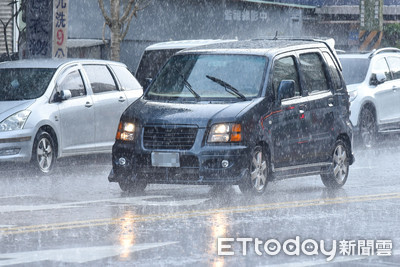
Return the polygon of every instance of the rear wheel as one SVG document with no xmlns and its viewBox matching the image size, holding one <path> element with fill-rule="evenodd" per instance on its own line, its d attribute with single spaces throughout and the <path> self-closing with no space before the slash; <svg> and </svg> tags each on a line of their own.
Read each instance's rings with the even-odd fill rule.
<svg viewBox="0 0 400 267">
<path fill-rule="evenodd" d="M 368 108 L 364 108 L 362 111 L 360 118 L 360 139 L 364 147 L 369 148 L 373 147 L 376 141 L 377 137 L 377 132 L 376 121 L 374 113 Z"/>
<path fill-rule="evenodd" d="M 35 169 L 40 171 L 42 173 L 46 174 L 51 172 L 54 166 L 56 159 L 56 150 L 55 143 L 51 135 L 47 131 L 40 130 L 37 134 L 35 138 L 32 153 L 32 163 Z"/>
<path fill-rule="evenodd" d="M 335 144 L 335 149 L 334 149 L 332 158 L 333 164 L 329 169 L 327 173 L 321 174 L 321 178 L 324 185 L 329 188 L 340 188 L 346 183 L 349 171 L 349 158 L 348 149 L 346 143 L 341 140 L 337 140 Z"/>
<path fill-rule="evenodd" d="M 249 174 L 239 185 L 240 190 L 244 193 L 250 194 L 259 195 L 263 194 L 266 188 L 268 182 L 269 168 L 268 157 L 264 152 L 261 146 L 256 146 L 253 151 L 249 169 Z"/>
<path fill-rule="evenodd" d="M 122 191 L 127 192 L 132 192 L 139 193 L 144 191 L 147 185 L 147 182 L 143 181 L 137 181 L 126 180 L 118 182 L 120 187 Z"/>
</svg>

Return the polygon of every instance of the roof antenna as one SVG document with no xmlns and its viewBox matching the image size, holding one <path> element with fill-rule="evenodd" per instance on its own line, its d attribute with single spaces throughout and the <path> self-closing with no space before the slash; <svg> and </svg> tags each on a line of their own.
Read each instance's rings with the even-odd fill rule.
<svg viewBox="0 0 400 267">
<path fill-rule="evenodd" d="M 278 31 L 276 31 L 275 38 L 274 36 L 273 40 L 278 40 L 278 36 L 277 38 L 278 34 Z"/>
</svg>

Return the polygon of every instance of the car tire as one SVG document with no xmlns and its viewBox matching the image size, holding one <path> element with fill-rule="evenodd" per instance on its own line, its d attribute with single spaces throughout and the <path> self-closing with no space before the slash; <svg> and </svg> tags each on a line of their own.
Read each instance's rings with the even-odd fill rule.
<svg viewBox="0 0 400 267">
<path fill-rule="evenodd" d="M 122 191 L 127 192 L 129 192 L 140 193 L 144 191 L 147 185 L 147 182 L 143 181 L 138 181 L 124 180 L 118 182 L 120 187 Z"/>
<path fill-rule="evenodd" d="M 371 109 L 369 108 L 364 108 L 361 113 L 360 120 L 360 139 L 362 146 L 366 148 L 370 148 L 374 146 L 376 142 L 377 138 L 377 129 L 375 116 Z"/>
<path fill-rule="evenodd" d="M 328 188 L 339 188 L 343 186 L 346 182 L 348 177 L 349 169 L 349 150 L 347 144 L 341 140 L 337 140 L 335 144 L 335 148 L 334 148 L 332 156 L 332 166 L 328 169 L 326 173 L 321 173 L 321 179 L 324 185 Z"/>
<path fill-rule="evenodd" d="M 250 164 L 249 171 L 243 181 L 238 185 L 242 193 L 254 195 L 261 195 L 264 193 L 267 186 L 269 173 L 269 163 L 267 155 L 261 146 L 256 146 L 253 151 L 251 155 L 251 160 Z"/>
<path fill-rule="evenodd" d="M 46 131 L 40 130 L 36 135 L 33 146 L 31 162 L 35 170 L 43 174 L 50 174 L 53 169 L 56 162 L 56 149 L 54 140 L 52 136 Z"/>
</svg>

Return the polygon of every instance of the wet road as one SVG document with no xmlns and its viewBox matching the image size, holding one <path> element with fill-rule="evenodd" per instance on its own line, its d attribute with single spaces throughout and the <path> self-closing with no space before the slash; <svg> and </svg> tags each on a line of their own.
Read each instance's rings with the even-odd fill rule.
<svg viewBox="0 0 400 267">
<path fill-rule="evenodd" d="M 107 177 L 110 169 L 109 156 L 87 157 L 59 160 L 57 172 L 48 177 L 38 177 L 23 168 L 8 164 L 0 164 L 0 265 L 43 266 L 107 266 L 159 266 L 163 265 L 222 266 L 309 266 L 317 265 L 340 266 L 400 266 L 400 147 L 389 144 L 374 150 L 356 150 L 356 162 L 351 168 L 347 183 L 342 189 L 332 191 L 325 189 L 318 175 L 281 181 L 268 184 L 266 195 L 259 197 L 249 197 L 241 194 L 236 186 L 229 187 L 221 192 L 206 186 L 150 185 L 142 195 L 122 193 L 117 183 L 108 183 Z"/>
</svg>

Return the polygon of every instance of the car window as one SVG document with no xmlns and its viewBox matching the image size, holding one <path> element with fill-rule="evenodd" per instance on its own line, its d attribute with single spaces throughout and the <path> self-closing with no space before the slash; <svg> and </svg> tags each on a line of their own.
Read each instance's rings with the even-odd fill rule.
<svg viewBox="0 0 400 267">
<path fill-rule="evenodd" d="M 400 58 L 398 57 L 388 57 L 386 58 L 389 65 L 390 70 L 393 76 L 393 79 L 400 79 Z"/>
<path fill-rule="evenodd" d="M 380 58 L 373 64 L 372 69 L 372 73 L 375 74 L 380 73 L 384 73 L 386 77 L 386 80 L 392 80 L 392 75 L 391 77 L 390 71 L 385 58 Z"/>
<path fill-rule="evenodd" d="M 58 89 L 59 91 L 64 90 L 70 90 L 71 94 L 72 97 L 76 97 L 86 95 L 86 91 L 80 72 L 76 70 L 68 74 L 68 75 L 64 77 L 60 84 Z"/>
<path fill-rule="evenodd" d="M 118 90 L 117 85 L 116 87 L 115 81 L 106 65 L 84 65 L 84 68 L 88 76 L 91 86 L 93 93 L 100 93 Z"/>
<path fill-rule="evenodd" d="M 329 72 L 332 79 L 332 85 L 334 90 L 341 89 L 342 87 L 342 81 L 340 77 L 339 71 L 336 66 L 330 54 L 326 52 L 324 52 L 324 54 L 326 61 L 328 65 Z"/>
<path fill-rule="evenodd" d="M 113 68 L 118 79 L 122 86 L 123 90 L 141 90 L 141 86 L 133 75 L 126 67 L 120 66 L 115 66 L 111 67 Z"/>
<path fill-rule="evenodd" d="M 308 53 L 300 55 L 300 59 L 301 69 L 304 76 L 305 87 L 307 88 L 309 94 L 317 92 L 322 91 L 328 90 L 328 86 L 327 79 L 325 74 L 324 67 L 322 59 L 318 53 Z"/>
<path fill-rule="evenodd" d="M 295 96 L 299 96 L 301 95 L 298 71 L 293 57 L 292 56 L 288 56 L 288 57 L 281 58 L 275 61 L 272 74 L 272 84 L 275 96 L 277 99 L 278 93 L 278 89 L 280 84 L 282 80 L 293 80 L 295 83 Z"/>
</svg>

